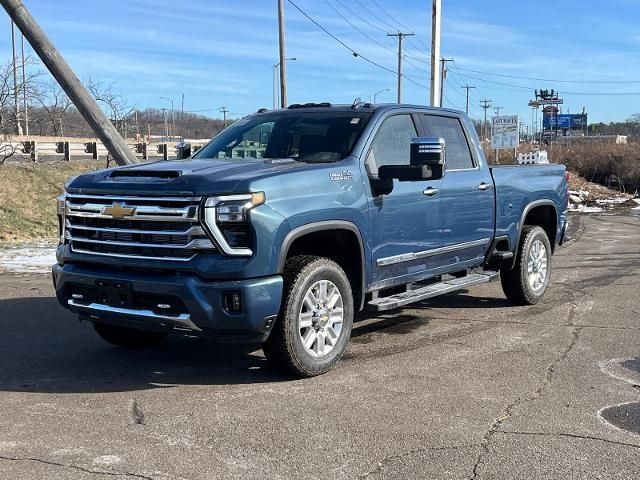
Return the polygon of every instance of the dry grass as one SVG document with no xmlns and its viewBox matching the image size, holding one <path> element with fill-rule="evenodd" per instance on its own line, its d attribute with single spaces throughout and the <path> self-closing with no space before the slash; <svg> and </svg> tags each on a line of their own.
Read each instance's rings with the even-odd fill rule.
<svg viewBox="0 0 640 480">
<path fill-rule="evenodd" d="M 0 167 L 0 240 L 23 240 L 56 238 L 58 230 L 55 199 L 63 190 L 64 184 L 69 177 L 104 168 L 104 162 L 92 161 L 76 161 L 72 162 L 58 162 L 54 164 L 6 164 Z"/>
<path fill-rule="evenodd" d="M 634 194 L 640 191 L 640 145 L 632 143 L 624 145 L 608 144 L 587 144 L 575 143 L 569 145 L 555 146 L 551 154 L 552 161 L 565 164 L 569 170 L 580 175 L 589 181 L 603 185 L 621 192 Z"/>
</svg>

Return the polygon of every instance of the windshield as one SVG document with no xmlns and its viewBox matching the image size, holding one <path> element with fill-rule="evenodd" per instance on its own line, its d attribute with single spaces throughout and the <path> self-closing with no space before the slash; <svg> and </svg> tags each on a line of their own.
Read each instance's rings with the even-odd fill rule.
<svg viewBox="0 0 640 480">
<path fill-rule="evenodd" d="M 348 156 L 371 116 L 371 113 L 348 111 L 318 112 L 299 112 L 294 113 L 289 111 L 263 115 L 251 116 L 240 120 L 217 136 L 214 140 L 201 149 L 194 157 L 200 159 L 262 158 L 267 159 L 290 159 L 307 163 L 329 163 L 341 160 Z"/>
</svg>

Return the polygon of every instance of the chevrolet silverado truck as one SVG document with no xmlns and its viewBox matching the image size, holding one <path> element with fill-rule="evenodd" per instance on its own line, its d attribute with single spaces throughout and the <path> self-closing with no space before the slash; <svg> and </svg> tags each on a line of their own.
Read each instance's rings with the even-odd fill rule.
<svg viewBox="0 0 640 480">
<path fill-rule="evenodd" d="M 172 333 L 260 343 L 267 359 L 301 377 L 325 373 L 338 363 L 349 341 L 355 313 L 366 308 L 374 312 L 386 311 L 500 278 L 505 296 L 515 304 L 535 304 L 541 300 L 550 282 L 552 253 L 564 240 L 567 223 L 567 181 L 564 165 L 489 166 L 471 120 L 458 111 L 406 105 L 333 105 L 319 102 L 272 111 L 261 110 L 236 122 L 188 159 L 133 165 L 85 174 L 70 180 L 58 202 L 60 241 L 53 276 L 59 303 L 92 323 L 99 335 L 109 343 L 130 348 L 154 347 Z"/>
</svg>

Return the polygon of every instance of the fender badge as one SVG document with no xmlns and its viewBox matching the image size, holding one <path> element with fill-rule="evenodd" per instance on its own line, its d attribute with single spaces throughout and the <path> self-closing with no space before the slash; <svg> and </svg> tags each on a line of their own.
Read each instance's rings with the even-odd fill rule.
<svg viewBox="0 0 640 480">
<path fill-rule="evenodd" d="M 329 173 L 329 175 L 330 181 L 334 182 L 341 181 L 348 181 L 353 180 L 353 174 L 348 170 L 344 170 L 340 172 L 333 172 Z"/>
</svg>

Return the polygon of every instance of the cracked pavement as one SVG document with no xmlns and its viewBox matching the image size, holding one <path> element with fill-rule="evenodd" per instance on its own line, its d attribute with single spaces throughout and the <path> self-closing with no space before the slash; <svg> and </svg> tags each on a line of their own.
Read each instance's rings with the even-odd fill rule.
<svg viewBox="0 0 640 480">
<path fill-rule="evenodd" d="M 156 351 L 126 352 L 107 345 L 54 301 L 49 276 L 0 274 L 0 479 L 83 479 L 87 478 L 160 479 L 262 478 L 569 479 L 573 478 L 636 479 L 640 470 L 640 437 L 606 423 L 598 414 L 603 407 L 640 401 L 640 372 L 624 368 L 640 356 L 640 216 L 584 216 L 581 238 L 558 251 L 553 262 L 552 283 L 544 303 L 533 307 L 510 307 L 496 283 L 474 287 L 462 295 L 450 295 L 377 317 L 361 315 L 354 328 L 351 346 L 338 369 L 318 378 L 293 381 L 272 370 L 256 348 L 174 337 Z"/>
</svg>

